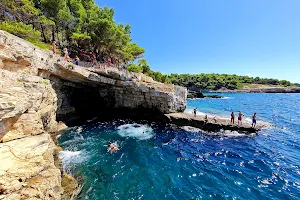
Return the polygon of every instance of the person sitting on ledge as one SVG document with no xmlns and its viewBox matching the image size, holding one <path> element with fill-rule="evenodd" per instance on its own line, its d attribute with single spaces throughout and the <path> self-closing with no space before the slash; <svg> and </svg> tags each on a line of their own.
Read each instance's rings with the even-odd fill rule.
<svg viewBox="0 0 300 200">
<path fill-rule="evenodd" d="M 78 67 L 79 63 L 79 57 L 77 55 L 75 58 L 75 63 Z"/>
<path fill-rule="evenodd" d="M 67 63 L 68 62 L 72 62 L 72 60 L 68 55 L 66 58 Z"/>
<path fill-rule="evenodd" d="M 214 116 L 212 120 L 216 123 L 217 123 L 217 117 L 215 115 L 215 118 Z"/>
</svg>

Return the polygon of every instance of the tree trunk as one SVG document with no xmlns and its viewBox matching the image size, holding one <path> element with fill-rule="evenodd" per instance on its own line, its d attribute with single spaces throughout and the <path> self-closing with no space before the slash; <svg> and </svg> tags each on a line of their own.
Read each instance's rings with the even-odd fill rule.
<svg viewBox="0 0 300 200">
<path fill-rule="evenodd" d="M 52 25 L 52 41 L 55 41 L 55 27 L 56 26 Z"/>
<path fill-rule="evenodd" d="M 45 43 L 47 43 L 47 41 L 44 31 L 43 25 L 41 23 L 40 27 L 41 25 L 42 35 L 44 44 Z"/>
<path fill-rule="evenodd" d="M 57 43 L 58 41 L 58 45 L 60 45 L 59 34 L 58 27 L 56 27 L 57 41 L 58 39 Z"/>
</svg>

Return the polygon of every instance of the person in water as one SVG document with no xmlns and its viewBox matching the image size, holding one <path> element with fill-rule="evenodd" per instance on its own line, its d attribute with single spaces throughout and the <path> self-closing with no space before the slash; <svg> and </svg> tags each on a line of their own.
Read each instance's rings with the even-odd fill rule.
<svg viewBox="0 0 300 200">
<path fill-rule="evenodd" d="M 231 123 L 234 124 L 235 118 L 234 112 L 232 112 L 231 115 Z"/>
<path fill-rule="evenodd" d="M 107 151 L 112 153 L 119 150 L 119 149 L 115 143 L 110 143 Z"/>
<path fill-rule="evenodd" d="M 238 118 L 238 125 L 241 124 L 242 126 L 242 118 L 244 115 L 240 112 L 242 111 L 239 111 Z"/>
<path fill-rule="evenodd" d="M 256 124 L 256 119 L 257 117 L 255 112 L 252 116 L 252 128 L 255 128 Z"/>
<path fill-rule="evenodd" d="M 197 112 L 197 108 L 194 108 L 193 113 L 194 113 L 194 117 L 196 117 Z"/>
</svg>

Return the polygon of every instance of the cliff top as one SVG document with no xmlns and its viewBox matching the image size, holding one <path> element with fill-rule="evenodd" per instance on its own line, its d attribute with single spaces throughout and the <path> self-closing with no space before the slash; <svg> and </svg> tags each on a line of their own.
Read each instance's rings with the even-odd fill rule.
<svg viewBox="0 0 300 200">
<path fill-rule="evenodd" d="M 171 84 L 165 84 L 155 81 L 151 78 L 141 73 L 132 73 L 123 68 L 109 67 L 102 68 L 94 67 L 81 67 L 69 62 L 64 61 L 63 57 L 55 55 L 51 52 L 43 50 L 20 38 L 1 30 L 0 31 L 0 59 L 3 61 L 0 64 L 0 68 L 10 71 L 21 73 L 23 74 L 38 75 L 46 78 L 52 75 L 57 76 L 62 79 L 77 83 L 94 84 L 108 84 L 115 85 L 120 83 L 120 81 L 129 83 L 135 85 L 143 85 L 162 92 L 171 93 L 178 89 L 184 90 L 179 86 L 175 86 Z"/>
</svg>

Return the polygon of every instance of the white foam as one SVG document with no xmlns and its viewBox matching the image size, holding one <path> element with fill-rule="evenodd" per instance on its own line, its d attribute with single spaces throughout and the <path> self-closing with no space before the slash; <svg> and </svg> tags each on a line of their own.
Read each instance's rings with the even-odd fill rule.
<svg viewBox="0 0 300 200">
<path fill-rule="evenodd" d="M 213 132 L 206 133 L 209 135 L 216 136 L 231 137 L 243 137 L 247 136 L 249 137 L 253 137 L 257 134 L 254 133 L 250 134 L 239 133 L 238 131 L 222 130 L 221 131 L 212 133 Z"/>
<path fill-rule="evenodd" d="M 182 129 L 188 132 L 197 133 L 203 130 L 194 127 L 188 126 L 184 126 L 180 128 L 182 128 Z"/>
<path fill-rule="evenodd" d="M 71 174 L 73 170 L 71 169 L 77 166 L 76 165 L 83 162 L 88 159 L 87 155 L 81 151 L 71 151 L 65 150 L 67 151 L 61 151 L 60 154 L 60 158 L 62 161 L 63 167 L 66 172 Z"/>
<path fill-rule="evenodd" d="M 136 124 L 124 124 L 126 125 L 122 125 L 117 128 L 118 130 L 118 134 L 123 137 L 130 137 L 135 138 L 139 140 L 146 140 L 152 138 L 155 134 L 153 130 L 150 126 L 146 125 Z"/>
<path fill-rule="evenodd" d="M 67 151 L 61 151 L 60 154 L 60 159 L 61 159 L 64 166 L 65 167 L 67 167 L 72 164 L 79 163 L 83 162 L 84 161 L 86 157 L 82 151 L 71 151 L 65 150 Z"/>
</svg>

